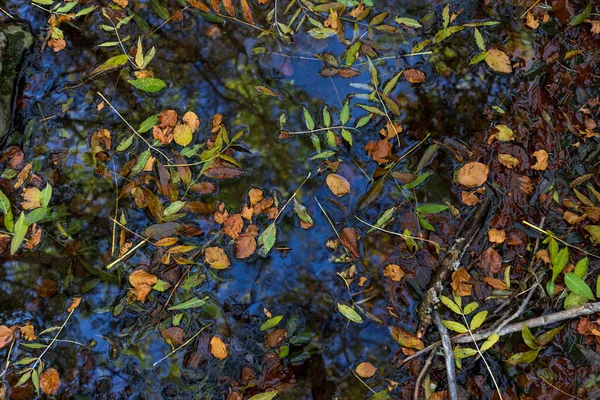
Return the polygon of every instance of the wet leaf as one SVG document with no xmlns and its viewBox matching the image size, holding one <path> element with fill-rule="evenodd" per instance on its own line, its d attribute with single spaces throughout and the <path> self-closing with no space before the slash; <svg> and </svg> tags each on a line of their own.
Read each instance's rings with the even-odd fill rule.
<svg viewBox="0 0 600 400">
<path fill-rule="evenodd" d="M 339 175 L 335 174 L 329 174 L 326 178 L 326 183 L 333 194 L 339 197 L 351 192 L 350 183 L 343 177 Z"/>
<path fill-rule="evenodd" d="M 469 188 L 483 185 L 487 180 L 489 172 L 489 167 L 483 163 L 477 162 L 471 162 L 462 166 L 458 173 L 457 178 L 459 183 Z"/>
<path fill-rule="evenodd" d="M 303 107 L 303 114 L 304 120 L 306 125 L 309 130 L 313 130 L 315 126 L 314 120 L 313 119 L 306 107 Z"/>
<path fill-rule="evenodd" d="M 490 229 L 488 232 L 488 238 L 490 242 L 495 243 L 501 244 L 502 243 L 506 240 L 506 233 L 504 230 Z"/>
<path fill-rule="evenodd" d="M 277 234 L 277 229 L 275 223 L 271 223 L 260 235 L 257 242 L 260 247 L 259 254 L 262 256 L 266 256 L 273 247 L 275 243 Z"/>
<path fill-rule="evenodd" d="M 404 70 L 404 76 L 409 83 L 421 83 L 425 81 L 425 75 L 423 72 L 416 69 L 406 69 L 408 70 Z"/>
<path fill-rule="evenodd" d="M 216 358 L 220 360 L 224 360 L 228 355 L 228 350 L 227 346 L 219 336 L 216 335 L 211 338 L 210 343 L 210 351 L 212 355 Z"/>
<path fill-rule="evenodd" d="M 564 280 L 567 287 L 570 290 L 574 293 L 580 296 L 593 301 L 595 299 L 591 289 L 585 282 L 585 281 L 574 273 L 567 273 Z"/>
<path fill-rule="evenodd" d="M 156 78 L 141 78 L 139 79 L 131 80 L 127 81 L 136 88 L 146 92 L 153 93 L 160 91 L 166 87 L 166 83 L 160 79 Z"/>
<path fill-rule="evenodd" d="M 358 246 L 358 233 L 356 229 L 349 227 L 345 227 L 340 233 L 340 242 L 350 253 L 354 258 L 360 258 L 360 254 Z"/>
<path fill-rule="evenodd" d="M 226 252 L 222 248 L 218 247 L 207 247 L 204 252 L 206 261 L 212 268 L 220 270 L 230 268 L 231 262 Z"/>
<path fill-rule="evenodd" d="M 13 232 L 14 227 L 13 216 L 12 210 L 8 199 L 4 193 L 0 190 L 0 210 L 4 216 L 4 225 L 9 232 Z"/>
<path fill-rule="evenodd" d="M 469 296 L 471 293 L 472 285 L 469 284 L 471 278 L 468 272 L 465 269 L 461 268 L 453 272 L 451 285 L 454 290 L 458 296 Z"/>
<path fill-rule="evenodd" d="M 196 297 L 181 303 L 170 307 L 167 309 L 171 311 L 176 310 L 184 310 L 192 308 L 203 307 L 206 303 L 206 299 L 201 299 Z"/>
<path fill-rule="evenodd" d="M 494 71 L 504 73 L 511 73 L 512 69 L 508 55 L 504 52 L 498 49 L 489 49 L 486 54 L 485 61 Z"/>
<path fill-rule="evenodd" d="M 510 141 L 514 140 L 514 133 L 512 129 L 505 125 L 496 125 L 494 128 L 496 131 L 495 135 L 498 140 L 503 142 Z"/>
<path fill-rule="evenodd" d="M 10 253 L 15 254 L 18 250 L 26 235 L 29 225 L 26 220 L 25 212 L 22 212 L 14 226 L 14 232 L 13 237 L 11 241 Z"/>
<path fill-rule="evenodd" d="M 395 341 L 399 343 L 401 346 L 414 349 L 419 350 L 423 349 L 425 347 L 422 341 L 415 335 L 404 330 L 404 329 L 397 327 L 393 326 L 389 328 L 390 332 Z"/>
<path fill-rule="evenodd" d="M 250 257 L 256 251 L 257 247 L 257 243 L 255 238 L 253 235 L 245 234 L 241 234 L 237 239 L 235 245 L 235 251 L 237 259 L 244 259 Z"/>
<path fill-rule="evenodd" d="M 434 36 L 433 43 L 438 43 L 449 37 L 455 33 L 462 31 L 465 27 L 457 25 L 456 26 L 452 26 L 441 30 Z"/>
<path fill-rule="evenodd" d="M 401 281 L 405 274 L 404 272 L 399 265 L 395 264 L 388 264 L 384 269 L 383 275 L 389 278 L 393 281 L 397 282 Z"/>
<path fill-rule="evenodd" d="M 339 312 L 351 321 L 357 323 L 361 323 L 363 322 L 363 318 L 354 310 L 354 308 L 343 304 L 337 303 L 337 305 Z"/>
<path fill-rule="evenodd" d="M 587 6 L 586 7 L 581 13 L 574 16 L 573 17 L 569 22 L 570 26 L 575 26 L 580 24 L 584 22 L 590 15 L 592 11 L 592 2 L 588 2 Z"/>
<path fill-rule="evenodd" d="M 268 391 L 263 393 L 257 394 L 249 398 L 249 400 L 271 400 L 275 398 L 278 394 L 278 390 L 271 390 L 273 391 Z"/>
<path fill-rule="evenodd" d="M 500 272 L 501 268 L 501 256 L 496 250 L 490 247 L 484 251 L 480 256 L 481 268 L 486 271 L 489 271 L 489 273 L 494 274 Z"/>
<path fill-rule="evenodd" d="M 157 277 L 152 274 L 142 270 L 136 270 L 129 276 L 129 280 L 130 284 L 134 287 L 134 291 L 137 299 L 143 303 L 146 301 L 146 297 L 150 292 L 152 288 L 157 282 Z"/>
<path fill-rule="evenodd" d="M 4 325 L 0 325 L 0 350 L 7 346 L 14 338 L 14 332 L 8 327 Z"/>
<path fill-rule="evenodd" d="M 501 164 L 510 169 L 511 169 L 519 165 L 519 160 L 513 156 L 509 154 L 506 154 L 502 153 L 498 155 L 498 160 Z"/>
<path fill-rule="evenodd" d="M 96 75 L 110 70 L 115 69 L 124 65 L 128 63 L 128 55 L 122 54 L 110 58 L 102 64 L 91 71 L 90 75 Z"/>
<path fill-rule="evenodd" d="M 260 331 L 264 331 L 272 328 L 278 325 L 281 320 L 282 320 L 283 316 L 279 315 L 271 318 L 264 322 L 260 327 Z"/>
<path fill-rule="evenodd" d="M 193 136 L 193 130 L 189 125 L 185 124 L 177 124 L 174 129 L 173 134 L 173 138 L 176 144 L 183 146 L 186 146 L 191 143 Z"/>
<path fill-rule="evenodd" d="M 41 389 L 45 394 L 49 395 L 53 395 L 57 393 L 61 384 L 60 377 L 58 371 L 53 368 L 47 368 L 41 375 L 39 379 L 39 385 Z"/>
<path fill-rule="evenodd" d="M 377 368 L 370 363 L 368 362 L 360 362 L 355 369 L 356 373 L 362 378 L 370 378 L 375 375 L 376 371 L 377 373 Z"/>
<path fill-rule="evenodd" d="M 404 25 L 413 28 L 421 28 L 422 26 L 417 20 L 410 18 L 402 17 L 398 17 L 394 20 L 399 24 Z"/>
</svg>

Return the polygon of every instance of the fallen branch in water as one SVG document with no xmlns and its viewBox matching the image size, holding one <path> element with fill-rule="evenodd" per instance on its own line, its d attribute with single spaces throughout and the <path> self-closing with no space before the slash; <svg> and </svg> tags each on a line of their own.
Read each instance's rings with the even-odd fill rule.
<svg viewBox="0 0 600 400">
<path fill-rule="evenodd" d="M 441 337 L 441 341 L 444 352 L 446 368 L 448 391 L 450 400 L 458 400 L 458 395 L 456 378 L 455 363 L 452 346 L 447 328 L 443 325 L 442 320 L 437 309 L 433 313 L 433 319 Z"/>
</svg>

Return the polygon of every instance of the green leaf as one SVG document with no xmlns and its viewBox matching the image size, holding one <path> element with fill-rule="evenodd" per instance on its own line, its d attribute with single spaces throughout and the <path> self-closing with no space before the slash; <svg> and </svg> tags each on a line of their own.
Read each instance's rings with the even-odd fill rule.
<svg viewBox="0 0 600 400">
<path fill-rule="evenodd" d="M 294 204 L 293 211 L 296 213 L 300 220 L 312 225 L 314 223 L 311 216 L 308 213 L 306 207 L 305 207 L 299 202 L 294 197 Z"/>
<path fill-rule="evenodd" d="M 352 66 L 352 65 L 356 60 L 357 55 L 361 45 L 361 41 L 356 41 L 358 42 L 353 43 L 348 49 L 346 53 L 345 62 L 348 67 Z"/>
<path fill-rule="evenodd" d="M 347 130 L 342 128 L 341 131 L 341 135 L 344 140 L 352 147 L 353 139 L 351 132 Z"/>
<path fill-rule="evenodd" d="M 18 387 L 24 384 L 31 376 L 33 369 L 29 369 L 23 374 L 19 380 L 15 385 L 15 387 Z"/>
<path fill-rule="evenodd" d="M 128 82 L 135 87 L 140 90 L 150 93 L 154 93 L 160 91 L 166 87 L 166 83 L 162 80 L 158 78 L 142 78 L 138 79 L 130 80 Z"/>
<path fill-rule="evenodd" d="M 76 18 L 82 16 L 86 15 L 94 11 L 94 10 L 98 7 L 94 5 L 89 7 L 84 8 L 77 12 L 75 16 Z"/>
<path fill-rule="evenodd" d="M 447 296 L 441 295 L 439 297 L 443 304 L 452 311 L 457 314 L 461 314 L 461 312 L 460 307 L 449 298 Z"/>
<path fill-rule="evenodd" d="M 313 119 L 306 107 L 303 107 L 303 115 L 305 123 L 307 127 L 307 129 L 312 130 L 310 131 L 314 130 L 315 124 Z"/>
<path fill-rule="evenodd" d="M 52 187 L 47 183 L 46 187 L 42 190 L 41 195 L 42 199 L 41 200 L 41 204 L 43 208 L 44 208 L 48 207 L 52 194 Z"/>
<path fill-rule="evenodd" d="M 37 360 L 37 357 L 24 357 L 16 362 L 15 364 L 18 365 L 26 365 L 31 363 Z"/>
<path fill-rule="evenodd" d="M 484 61 L 488 54 L 487 50 L 472 57 L 469 61 L 469 65 L 471 65 L 479 63 L 483 61 Z"/>
<path fill-rule="evenodd" d="M 600 245 L 600 225 L 588 225 L 583 228 L 590 234 L 592 242 L 595 245 Z"/>
<path fill-rule="evenodd" d="M 342 125 L 344 125 L 348 122 L 350 115 L 350 113 L 349 102 L 346 100 L 342 108 L 340 115 L 340 120 Z"/>
<path fill-rule="evenodd" d="M 374 226 L 380 228 L 384 226 L 391 218 L 396 208 L 397 207 L 393 206 L 392 207 L 386 210 L 378 219 Z M 369 233 L 375 230 L 375 228 L 371 228 L 366 232 Z"/>
<path fill-rule="evenodd" d="M 386 83 L 383 89 L 382 93 L 386 95 L 388 95 L 393 91 L 396 86 L 398 81 L 402 75 L 404 71 L 405 70 L 402 70 Z"/>
<path fill-rule="evenodd" d="M 99 66 L 92 70 L 91 75 L 96 75 L 110 70 L 115 69 L 124 65 L 129 61 L 127 55 L 122 54 L 110 58 Z"/>
<path fill-rule="evenodd" d="M 476 355 L 478 353 L 476 349 L 470 348 L 455 347 L 453 350 L 453 354 L 456 359 L 462 359 Z"/>
<path fill-rule="evenodd" d="M 279 315 L 271 318 L 264 322 L 260 327 L 260 331 L 264 331 L 272 328 L 278 325 L 281 320 L 282 320 L 283 316 Z"/>
<path fill-rule="evenodd" d="M 13 215 L 10 203 L 8 199 L 4 193 L 0 190 L 0 209 L 4 216 L 4 225 L 9 232 L 13 232 L 14 226 Z"/>
<path fill-rule="evenodd" d="M 277 233 L 277 229 L 275 223 L 273 222 L 262 232 L 258 238 L 257 243 L 260 247 L 258 254 L 262 256 L 266 256 L 273 247 L 276 240 Z"/>
<path fill-rule="evenodd" d="M 357 106 L 373 114 L 374 114 L 385 117 L 386 115 L 383 111 L 376 107 L 368 105 L 362 104 L 357 104 Z"/>
<path fill-rule="evenodd" d="M 186 202 L 178 200 L 169 205 L 168 207 L 164 209 L 163 214 L 165 217 L 176 213 L 179 211 L 185 206 Z"/>
<path fill-rule="evenodd" d="M 559 249 L 558 244 L 555 239 L 551 237 L 550 240 L 548 248 L 549 253 L 552 265 L 553 263 L 554 265 L 556 259 L 557 253 L 558 255 Z"/>
<path fill-rule="evenodd" d="M 587 298 L 580 296 L 574 293 L 570 292 L 566 297 L 563 304 L 563 308 L 566 310 L 576 307 L 578 307 L 589 302 Z"/>
<path fill-rule="evenodd" d="M 329 107 L 325 106 L 322 111 L 323 115 L 323 122 L 325 126 L 326 127 L 330 127 L 331 123 L 331 115 L 328 110 L 328 108 Z"/>
<path fill-rule="evenodd" d="M 308 31 L 308 34 L 317 39 L 325 39 L 336 35 L 336 31 L 330 28 L 313 28 Z"/>
<path fill-rule="evenodd" d="M 585 257 L 580 260 L 576 264 L 573 272 L 582 279 L 587 275 L 589 263 L 589 258 Z"/>
<path fill-rule="evenodd" d="M 37 370 L 33 369 L 32 371 L 31 378 L 33 384 L 38 395 L 40 394 L 40 386 L 39 375 Z"/>
<path fill-rule="evenodd" d="M 47 217 L 49 209 L 47 208 L 39 208 L 32 210 L 28 215 L 27 213 L 26 220 L 27 224 L 30 225 L 34 223 L 36 223 Z"/>
<path fill-rule="evenodd" d="M 486 51 L 485 43 L 482 35 L 479 29 L 475 28 L 474 31 L 474 36 L 478 47 L 482 52 Z"/>
<path fill-rule="evenodd" d="M 468 304 L 464 307 L 463 312 L 466 315 L 468 315 L 478 308 L 479 306 L 477 302 L 472 302 Z"/>
<path fill-rule="evenodd" d="M 575 26 L 580 24 L 584 22 L 589 16 L 591 14 L 592 8 L 592 4 L 591 1 L 581 13 L 576 15 L 571 19 L 569 23 L 571 26 Z"/>
<path fill-rule="evenodd" d="M 353 322 L 357 323 L 361 323 L 363 322 L 363 318 L 354 310 L 354 308 L 343 304 L 337 303 L 338 310 L 348 319 Z"/>
<path fill-rule="evenodd" d="M 470 323 L 470 328 L 472 331 L 475 330 L 481 326 L 485 320 L 489 311 L 485 310 L 477 313 L 472 319 Z"/>
<path fill-rule="evenodd" d="M 65 5 L 60 7 L 57 9 L 56 10 L 57 13 L 67 13 L 73 9 L 78 3 L 78 1 L 74 1 L 72 2 L 66 3 Z"/>
<path fill-rule="evenodd" d="M 464 333 L 468 332 L 468 329 L 462 324 L 454 321 L 444 320 L 443 319 L 442 323 L 445 327 L 453 331 L 460 333 Z"/>
<path fill-rule="evenodd" d="M 541 347 L 540 343 L 537 340 L 531 332 L 529 328 L 523 322 L 522 327 L 522 337 L 525 343 L 530 349 L 535 350 L 539 350 Z"/>
<path fill-rule="evenodd" d="M 404 25 L 413 28 L 421 28 L 422 26 L 417 20 L 410 18 L 402 17 L 398 17 L 394 20 L 399 24 Z"/>
<path fill-rule="evenodd" d="M 428 214 L 432 214 L 439 213 L 449 208 L 445 205 L 431 204 L 426 204 L 417 207 L 416 210 L 419 213 Z"/>
<path fill-rule="evenodd" d="M 134 137 L 133 136 L 135 135 L 130 135 L 129 137 L 122 141 L 118 144 L 115 150 L 116 152 L 120 152 L 125 150 L 130 147 L 133 142 Z"/>
<path fill-rule="evenodd" d="M 334 133 L 330 130 L 327 130 L 326 133 L 326 140 L 329 147 L 333 148 L 337 148 L 337 143 L 336 145 L 335 137 Z"/>
<path fill-rule="evenodd" d="M 558 335 L 563 328 L 565 326 L 562 326 L 555 328 L 548 331 L 537 337 L 537 342 L 542 346 L 546 345 L 552 341 L 556 335 Z"/>
<path fill-rule="evenodd" d="M 426 172 L 426 173 L 418 175 L 414 180 L 402 186 L 402 189 L 412 189 L 418 186 L 425 181 L 428 177 L 432 175 L 432 173 L 428 172 Z"/>
<path fill-rule="evenodd" d="M 170 310 L 182 310 L 199 307 L 204 306 L 206 303 L 206 299 L 201 299 L 196 297 L 182 303 L 172 306 L 167 309 Z"/>
<path fill-rule="evenodd" d="M 155 285 L 151 287 L 153 288 L 152 289 L 159 292 L 163 292 L 170 288 L 171 286 L 171 284 L 162 280 L 158 279 Z"/>
<path fill-rule="evenodd" d="M 26 216 L 24 212 L 22 212 L 14 226 L 14 234 L 11 243 L 10 251 L 11 255 L 15 254 L 19 248 L 26 235 L 29 226 L 26 220 Z"/>
<path fill-rule="evenodd" d="M 309 160 L 321 159 L 326 158 L 332 157 L 337 153 L 334 151 L 323 151 L 309 158 Z"/>
<path fill-rule="evenodd" d="M 378 87 L 380 82 L 379 79 L 377 70 L 373 64 L 370 58 L 368 60 L 370 75 L 370 81 L 376 89 Z"/>
<path fill-rule="evenodd" d="M 144 133 L 152 129 L 154 125 L 156 125 L 158 121 L 158 118 L 160 114 L 155 114 L 146 118 L 140 125 L 138 129 L 138 133 Z"/>
<path fill-rule="evenodd" d="M 271 390 L 273 391 L 269 391 L 252 396 L 249 400 L 271 400 L 275 398 L 277 396 L 278 392 L 277 390 Z"/>
<path fill-rule="evenodd" d="M 417 215 L 419 220 L 420 225 L 425 229 L 430 231 L 435 232 L 435 227 L 428 221 L 420 215 Z"/>
<path fill-rule="evenodd" d="M 496 332 L 486 339 L 486 340 L 480 347 L 480 351 L 483 352 L 489 349 L 490 348 L 499 340 L 500 337 Z"/>
<path fill-rule="evenodd" d="M 434 36 L 433 43 L 438 43 L 442 41 L 457 32 L 461 31 L 465 28 L 462 26 L 455 25 L 441 30 Z"/>
<path fill-rule="evenodd" d="M 21 346 L 29 348 L 36 349 L 46 348 L 47 346 L 46 344 L 36 343 L 26 343 L 22 342 L 18 345 Z"/>
<path fill-rule="evenodd" d="M 569 290 L 578 295 L 591 300 L 595 299 L 591 289 L 585 282 L 585 281 L 578 276 L 574 273 L 567 273 L 564 279 L 565 283 Z"/>
<path fill-rule="evenodd" d="M 558 276 L 563 270 L 567 264 L 569 259 L 569 251 L 567 246 L 559 251 L 553 259 L 551 258 L 553 269 L 552 267 L 552 272 L 553 272 L 551 280 L 553 283 Z"/>
<path fill-rule="evenodd" d="M 370 121 L 373 116 L 373 114 L 368 114 L 364 116 L 363 116 L 356 121 L 355 128 L 357 128 L 357 129 L 364 126 Z"/>
<path fill-rule="evenodd" d="M 537 357 L 539 350 L 532 350 L 527 352 L 517 353 L 512 356 L 506 361 L 508 364 L 515 365 L 525 363 L 530 363 L 534 361 Z"/>
</svg>

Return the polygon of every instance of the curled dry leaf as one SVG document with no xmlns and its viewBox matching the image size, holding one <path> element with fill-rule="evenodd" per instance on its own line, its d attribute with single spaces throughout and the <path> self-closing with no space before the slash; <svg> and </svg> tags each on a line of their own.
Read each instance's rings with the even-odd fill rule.
<svg viewBox="0 0 600 400">
<path fill-rule="evenodd" d="M 71 302 L 69 306 L 67 311 L 70 312 L 77 308 L 78 308 L 81 303 L 83 298 L 81 297 L 74 297 Z"/>
<path fill-rule="evenodd" d="M 421 71 L 416 69 L 406 69 L 408 70 L 404 70 L 404 76 L 409 83 L 420 83 L 424 82 L 425 78 L 425 74 Z"/>
<path fill-rule="evenodd" d="M 362 363 L 358 364 L 355 370 L 358 375 L 362 378 L 370 378 L 375 375 L 376 371 L 377 373 L 377 369 L 375 366 L 368 362 L 360 362 Z"/>
<path fill-rule="evenodd" d="M 339 197 L 351 192 L 350 183 L 343 177 L 337 174 L 329 174 L 326 178 L 326 183 L 333 194 Z"/>
<path fill-rule="evenodd" d="M 130 284 L 134 287 L 134 292 L 137 299 L 143 303 L 147 300 L 145 299 L 152 289 L 152 288 L 157 282 L 157 277 L 152 274 L 142 270 L 136 270 L 129 276 L 129 280 Z"/>
<path fill-rule="evenodd" d="M 498 155 L 498 160 L 501 164 L 510 169 L 511 169 L 519 165 L 519 160 L 513 156 L 509 154 L 502 153 Z"/>
<path fill-rule="evenodd" d="M 469 296 L 471 293 L 472 285 L 469 284 L 471 277 L 465 269 L 461 268 L 452 273 L 452 277 L 451 286 L 458 296 Z"/>
<path fill-rule="evenodd" d="M 536 18 L 535 18 L 531 12 L 528 12 L 526 16 L 526 26 L 534 30 L 538 28 L 540 24 Z"/>
<path fill-rule="evenodd" d="M 548 165 L 548 154 L 545 150 L 541 149 L 534 152 L 533 155 L 536 159 L 536 163 L 535 164 L 531 166 L 531 169 L 543 171 L 547 169 Z"/>
<path fill-rule="evenodd" d="M 61 383 L 59 374 L 57 370 L 53 368 L 48 368 L 43 372 L 39 378 L 39 384 L 40 388 L 45 394 L 50 395 L 54 395 L 57 393 Z"/>
<path fill-rule="evenodd" d="M 511 73 L 512 69 L 509 58 L 507 54 L 501 50 L 495 49 L 491 49 L 487 51 L 485 61 L 494 71 L 504 73 Z"/>
<path fill-rule="evenodd" d="M 457 178 L 459 183 L 469 188 L 479 186 L 486 182 L 489 172 L 489 167 L 485 164 L 478 162 L 471 162 L 462 166 L 458 173 Z"/>
<path fill-rule="evenodd" d="M 27 322 L 25 326 L 20 327 L 21 334 L 22 338 L 28 341 L 36 340 L 37 336 L 35 334 L 35 329 L 33 325 L 32 326 L 30 322 Z"/>
<path fill-rule="evenodd" d="M 199 127 L 200 123 L 198 116 L 193 112 L 189 111 L 183 115 L 182 119 L 183 123 L 189 127 L 192 131 L 194 131 Z"/>
<path fill-rule="evenodd" d="M 226 269 L 230 267 L 231 263 L 230 259 L 226 253 L 222 248 L 216 247 L 209 247 L 205 249 L 205 257 L 206 261 L 212 268 L 217 269 Z"/>
<path fill-rule="evenodd" d="M 360 258 L 360 253 L 358 247 L 358 233 L 355 228 L 345 227 L 340 233 L 340 241 L 343 246 L 347 249 L 354 258 Z"/>
<path fill-rule="evenodd" d="M 233 240 L 237 239 L 242 230 L 244 225 L 241 214 L 232 214 L 224 221 L 223 228 L 224 233 L 231 237 Z"/>
<path fill-rule="evenodd" d="M 228 355 L 228 350 L 227 346 L 219 336 L 216 335 L 211 338 L 210 343 L 210 351 L 212 355 L 216 358 L 220 360 L 224 360 Z"/>
<path fill-rule="evenodd" d="M 481 201 L 474 192 L 470 192 L 462 191 L 461 194 L 461 201 L 465 204 L 469 206 L 472 206 L 477 204 Z"/>
<path fill-rule="evenodd" d="M 13 330 L 8 327 L 4 325 L 0 325 L 0 350 L 7 346 L 13 339 L 14 338 L 14 334 Z"/>
<path fill-rule="evenodd" d="M 399 265 L 395 264 L 388 264 L 384 269 L 383 275 L 389 278 L 393 281 L 397 282 L 401 281 L 405 274 L 404 272 Z"/>
<path fill-rule="evenodd" d="M 490 242 L 499 244 L 504 242 L 506 239 L 506 233 L 504 230 L 490 229 L 488 232 L 488 238 Z"/>
</svg>

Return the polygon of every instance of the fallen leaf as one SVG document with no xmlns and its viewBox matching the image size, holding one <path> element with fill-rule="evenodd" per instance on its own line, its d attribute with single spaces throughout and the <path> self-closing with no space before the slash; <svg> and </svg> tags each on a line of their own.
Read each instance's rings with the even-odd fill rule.
<svg viewBox="0 0 600 400">
<path fill-rule="evenodd" d="M 519 165 L 519 160 L 513 156 L 509 154 L 506 154 L 502 153 L 498 155 L 498 160 L 501 164 L 510 169 L 511 169 Z"/>
<path fill-rule="evenodd" d="M 491 286 L 496 289 L 503 290 L 504 290 L 508 289 L 507 285 L 502 281 L 498 279 L 494 278 L 487 278 L 487 277 L 482 280 Z"/>
<path fill-rule="evenodd" d="M 478 162 L 471 162 L 462 166 L 458 173 L 457 178 L 459 183 L 467 187 L 474 187 L 479 186 L 486 182 L 489 172 L 489 167 L 485 164 Z"/>
<path fill-rule="evenodd" d="M 399 282 L 403 278 L 405 274 L 404 272 L 399 265 L 395 264 L 388 264 L 384 269 L 383 275 L 389 278 L 393 281 Z"/>
<path fill-rule="evenodd" d="M 375 366 L 368 362 L 360 362 L 362 363 L 358 364 L 355 370 L 358 375 L 362 378 L 370 378 L 375 375 L 376 371 L 377 373 L 377 369 Z"/>
<path fill-rule="evenodd" d="M 462 191 L 461 194 L 461 201 L 465 204 L 469 206 L 472 206 L 477 204 L 481 201 L 480 200 L 474 192 L 470 192 Z"/>
<path fill-rule="evenodd" d="M 504 73 L 511 73 L 512 69 L 508 55 L 504 52 L 500 50 L 496 49 L 489 49 L 486 54 L 485 61 L 494 71 Z"/>
<path fill-rule="evenodd" d="M 184 330 L 179 327 L 172 327 L 165 329 L 161 330 L 161 334 L 167 343 L 172 347 L 180 346 L 183 342 L 184 334 Z"/>
<path fill-rule="evenodd" d="M 54 395 L 57 393 L 61 383 L 59 374 L 57 370 L 53 368 L 48 368 L 43 372 L 39 378 L 39 384 L 40 388 L 45 394 L 50 395 Z"/>
<path fill-rule="evenodd" d="M 83 298 L 81 297 L 74 297 L 71 302 L 67 310 L 69 312 L 70 312 L 77 308 L 81 303 Z"/>
<path fill-rule="evenodd" d="M 502 125 L 497 125 L 492 128 L 492 131 L 496 131 L 495 132 L 492 136 L 496 138 L 498 140 L 503 142 L 507 141 L 511 141 L 514 140 L 514 132 L 508 126 L 504 125 L 500 124 Z"/>
<path fill-rule="evenodd" d="M 528 195 L 532 195 L 534 192 L 534 187 L 532 183 L 531 184 L 531 180 L 528 176 L 522 175 L 518 177 L 519 188 L 521 192 Z"/>
<path fill-rule="evenodd" d="M 326 178 L 326 183 L 333 194 L 339 197 L 351 192 L 350 184 L 345 178 L 339 175 L 335 174 L 329 174 Z"/>
<path fill-rule="evenodd" d="M 54 296 L 57 292 L 58 294 L 58 282 L 54 280 L 50 279 L 42 279 L 41 283 L 38 287 L 37 290 L 40 297 L 44 298 L 48 298 Z"/>
<path fill-rule="evenodd" d="M 540 24 L 539 23 L 535 17 L 533 16 L 531 12 L 528 12 L 526 16 L 526 23 L 525 23 L 529 28 L 534 29 L 534 30 L 538 28 Z"/>
<path fill-rule="evenodd" d="M 210 351 L 212 355 L 216 358 L 220 360 L 224 360 L 228 355 L 228 350 L 227 346 L 220 337 L 215 335 L 211 338 L 210 343 Z"/>
<path fill-rule="evenodd" d="M 340 242 L 350 253 L 354 258 L 359 258 L 360 254 L 358 248 L 358 233 L 355 228 L 345 227 L 340 233 Z"/>
<path fill-rule="evenodd" d="M 66 48 L 66 41 L 63 39 L 57 39 L 51 38 L 53 39 L 48 40 L 48 46 L 53 49 L 54 52 L 58 52 Z"/>
<path fill-rule="evenodd" d="M 490 229 L 488 232 L 488 238 L 490 242 L 499 244 L 504 242 L 506 239 L 506 233 L 504 230 Z"/>
<path fill-rule="evenodd" d="M 185 147 L 192 142 L 193 136 L 193 130 L 189 125 L 185 124 L 177 124 L 173 131 L 173 138 L 176 144 L 180 145 Z"/>
<path fill-rule="evenodd" d="M 128 0 L 113 0 L 113 2 L 123 8 L 127 7 L 128 5 Z"/>
<path fill-rule="evenodd" d="M 33 325 L 30 324 L 32 323 L 27 322 L 24 326 L 20 327 L 21 334 L 22 338 L 28 341 L 36 340 L 37 336 L 35 334 L 35 329 Z"/>
<path fill-rule="evenodd" d="M 130 284 L 134 287 L 134 292 L 137 299 L 143 303 L 146 301 L 146 298 L 158 280 L 156 276 L 143 270 L 136 270 L 129 276 L 129 280 Z"/>
<path fill-rule="evenodd" d="M 14 332 L 8 327 L 4 325 L 0 325 L 0 350 L 7 346 L 13 339 L 14 337 Z"/>
<path fill-rule="evenodd" d="M 199 127 L 200 123 L 198 116 L 193 112 L 189 111 L 183 115 L 182 119 L 183 123 L 189 127 L 192 131 L 194 131 Z"/>
<path fill-rule="evenodd" d="M 539 259 L 541 259 L 544 263 L 549 264 L 551 263 L 551 261 L 548 250 L 544 249 L 543 250 L 539 250 L 536 254 L 536 258 Z"/>
<path fill-rule="evenodd" d="M 423 349 L 424 345 L 422 341 L 417 336 L 406 331 L 401 328 L 393 326 L 389 328 L 392 336 L 401 346 L 419 350 Z"/>
<path fill-rule="evenodd" d="M 268 347 L 273 348 L 280 344 L 286 337 L 287 339 L 287 331 L 285 328 L 281 328 L 271 332 L 265 335 L 265 342 L 264 340 L 265 347 Z"/>
<path fill-rule="evenodd" d="M 530 169 L 538 170 L 542 171 L 547 169 L 548 165 L 548 154 L 545 150 L 541 149 L 534 152 L 533 155 L 536 159 L 536 163 L 530 167 L 532 168 Z"/>
<path fill-rule="evenodd" d="M 158 125 L 162 128 L 173 128 L 177 124 L 178 116 L 176 111 L 174 110 L 167 109 L 162 112 L 161 113 L 158 118 Z"/>
<path fill-rule="evenodd" d="M 465 269 L 461 268 L 453 272 L 452 277 L 451 286 L 458 296 L 469 296 L 471 293 L 472 285 L 469 284 L 471 278 L 468 272 Z"/>
<path fill-rule="evenodd" d="M 366 145 L 364 147 L 367 152 L 368 156 L 372 157 L 379 165 L 385 164 L 391 161 L 387 158 L 392 154 L 392 144 L 388 140 L 382 139 L 375 142 L 370 142 Z"/>
<path fill-rule="evenodd" d="M 587 20 L 585 21 L 591 24 L 590 32 L 594 34 L 600 34 L 600 20 Z"/>
<path fill-rule="evenodd" d="M 222 248 L 216 247 L 209 247 L 205 249 L 205 257 L 206 261 L 212 268 L 217 269 L 226 269 L 230 267 L 231 263 L 230 259 L 226 253 Z"/>
<path fill-rule="evenodd" d="M 250 257 L 256 251 L 257 247 L 257 243 L 255 237 L 251 235 L 246 234 L 242 234 L 237 238 L 235 245 L 235 251 L 237 259 L 244 259 Z"/>
<path fill-rule="evenodd" d="M 587 218 L 584 216 L 580 216 L 577 214 L 571 211 L 566 211 L 563 217 L 568 223 L 572 225 L 581 222 Z"/>
<path fill-rule="evenodd" d="M 495 274 L 501 271 L 501 258 L 499 254 L 496 250 L 490 247 L 482 253 L 480 257 L 480 267 L 489 273 Z"/>
<path fill-rule="evenodd" d="M 173 132 L 171 128 L 162 128 L 157 125 L 153 126 L 153 137 L 158 140 L 163 144 L 168 144 L 172 142 L 173 140 Z"/>
<path fill-rule="evenodd" d="M 233 240 L 237 239 L 242 230 L 244 225 L 241 214 L 232 214 L 224 221 L 223 225 L 223 229 L 224 233 L 231 237 Z"/>
<path fill-rule="evenodd" d="M 406 69 L 408 70 L 404 70 L 404 76 L 406 80 L 410 83 L 420 83 L 424 82 L 425 78 L 425 74 L 421 71 L 416 69 Z"/>
</svg>

